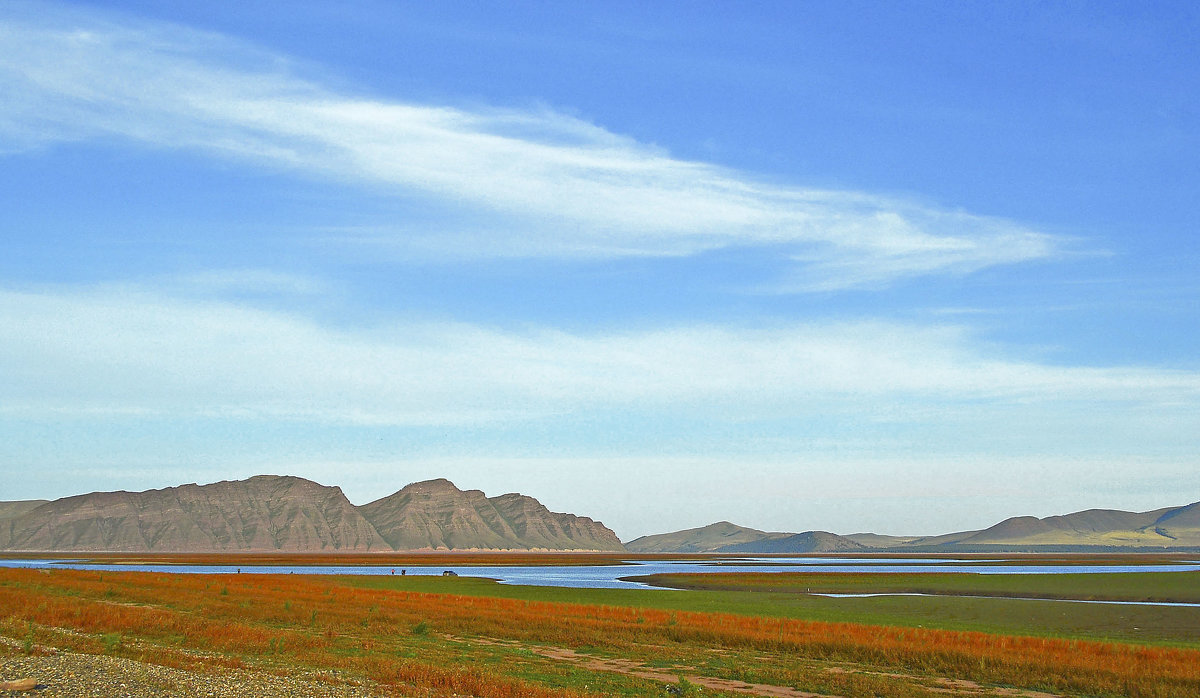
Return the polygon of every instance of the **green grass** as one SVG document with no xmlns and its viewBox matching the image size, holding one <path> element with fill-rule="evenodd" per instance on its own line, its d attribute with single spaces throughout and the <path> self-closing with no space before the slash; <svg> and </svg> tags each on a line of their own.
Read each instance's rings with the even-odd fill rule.
<svg viewBox="0 0 1200 698">
<path fill-rule="evenodd" d="M 829 573 L 671 574 L 650 575 L 630 578 L 652 585 L 671 588 L 723 591 L 763 591 L 793 593 L 911 593 L 1064 599 L 1173 602 L 1200 603 L 1200 570 L 1173 572 L 1136 572 L 1077 574 L 873 573 Z"/>
<path fill-rule="evenodd" d="M 907 596 L 852 598 L 831 598 L 792 592 L 711 590 L 680 591 L 663 589 L 580 589 L 499 584 L 490 580 L 473 578 L 340 576 L 339 582 L 353 586 L 535 601 L 547 601 L 668 610 L 733 613 L 741 615 L 959 630 L 974 630 L 997 633 L 1200 647 L 1200 608 L 1114 605 L 1000 598 L 966 598 L 950 596 Z M 1082 575 L 1052 575 L 1072 578 L 1082 585 L 1094 584 Z M 1193 573 L 1163 573 L 1185 575 L 1195 580 Z M 1065 586 L 1071 580 L 1059 580 Z"/>
</svg>

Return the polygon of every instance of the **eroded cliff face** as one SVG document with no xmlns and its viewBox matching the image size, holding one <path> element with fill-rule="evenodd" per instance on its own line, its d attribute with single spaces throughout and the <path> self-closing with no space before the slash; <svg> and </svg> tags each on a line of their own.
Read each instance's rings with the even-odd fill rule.
<svg viewBox="0 0 1200 698">
<path fill-rule="evenodd" d="M 362 514 L 391 546 L 398 550 L 439 549 L 590 550 L 619 551 L 624 549 L 616 535 L 602 524 L 589 518 L 550 511 L 534 498 L 514 493 L 488 498 L 479 490 L 460 490 L 447 480 L 437 479 L 409 485 L 393 494 L 360 507 Z"/>
<path fill-rule="evenodd" d="M 193 484 L 141 492 L 98 492 L 46 502 L 12 503 L 10 518 L 0 518 L 0 549 L 41 551 L 200 552 L 268 551 L 285 552 L 356 552 L 435 549 L 594 550 L 618 551 L 624 549 L 613 532 L 590 518 L 551 512 L 533 498 L 513 493 L 489 499 L 479 490 L 462 491 L 445 479 L 411 484 L 394 494 L 358 508 L 351 504 L 340 490 L 297 477 L 264 475 L 242 480 L 200 485 Z"/>
<path fill-rule="evenodd" d="M 245 551 L 321 552 L 386 550 L 391 549 L 337 487 L 327 487 L 302 478 L 286 476 L 259 476 L 240 481 L 225 481 L 202 486 L 194 484 L 141 492 L 99 492 L 49 501 L 20 516 L 5 521 L 4 535 L 0 535 L 0 546 L 13 550 L 77 551 L 189 551 L 200 552 Z"/>
<path fill-rule="evenodd" d="M 535 498 L 515 493 L 510 493 L 491 498 L 490 502 L 513 529 L 519 538 L 532 548 L 562 549 L 581 548 L 610 551 L 622 551 L 624 547 L 613 531 L 593 519 L 566 513 L 551 512 Z"/>
</svg>

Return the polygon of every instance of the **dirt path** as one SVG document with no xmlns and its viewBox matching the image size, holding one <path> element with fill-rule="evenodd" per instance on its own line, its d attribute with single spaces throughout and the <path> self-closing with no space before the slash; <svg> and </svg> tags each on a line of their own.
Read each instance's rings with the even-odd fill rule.
<svg viewBox="0 0 1200 698">
<path fill-rule="evenodd" d="M 531 646 L 519 642 L 489 638 L 466 638 L 445 636 L 456 641 L 497 646 L 518 647 L 548 659 L 571 662 L 589 670 L 613 672 L 666 683 L 676 683 L 681 677 L 693 684 L 715 690 L 739 692 L 771 698 L 843 698 L 838 696 L 808 692 L 784 686 L 752 683 L 684 673 L 690 669 L 669 673 L 664 669 L 650 667 L 637 661 L 618 658 L 605 658 L 578 652 L 570 649 L 535 645 Z"/>
<path fill-rule="evenodd" d="M 709 689 L 743 693 L 770 698 L 842 698 L 834 695 L 809 692 L 786 686 L 755 683 L 698 675 L 694 667 L 677 667 L 675 671 L 650 666 L 632 659 L 598 657 L 566 648 L 524 644 L 520 642 L 493 638 L 464 638 L 447 636 L 447 639 L 480 644 L 520 648 L 545 658 L 573 663 L 589 670 L 614 672 L 645 679 L 673 684 L 682 677 L 691 683 Z M 833 674 L 861 674 L 901 680 L 915 684 L 933 692 L 959 696 L 993 696 L 1007 698 L 1067 698 L 1066 696 L 1031 690 L 986 686 L 970 680 L 891 673 L 841 667 L 828 667 L 823 671 Z M 771 658 L 761 657 L 767 661 Z"/>
<path fill-rule="evenodd" d="M 943 677 L 928 677 L 924 679 L 937 685 L 928 688 L 932 691 L 962 696 L 1000 696 L 1008 698 L 1069 698 L 1061 694 L 1054 694 L 1028 689 L 1022 689 L 999 687 L 988 687 L 971 680 L 963 679 L 954 679 Z M 829 673 L 857 673 L 890 678 L 918 681 L 923 678 L 913 675 L 871 671 L 838 667 L 831 667 L 824 670 Z"/>
<path fill-rule="evenodd" d="M 674 683 L 681 676 L 689 682 L 709 689 L 740 692 L 774 698 L 840 698 L 835 696 L 802 691 L 789 687 L 765 684 L 759 684 L 681 673 L 667 673 L 647 667 L 643 664 L 631 660 L 602 658 L 580 653 L 564 648 L 528 647 L 530 651 L 547 658 L 572 662 L 590 670 L 603 671 L 611 671 L 653 680 Z"/>
</svg>

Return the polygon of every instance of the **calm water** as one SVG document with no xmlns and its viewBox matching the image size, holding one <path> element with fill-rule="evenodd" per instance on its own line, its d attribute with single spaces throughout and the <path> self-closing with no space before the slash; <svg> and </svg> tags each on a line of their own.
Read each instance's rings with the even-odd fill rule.
<svg viewBox="0 0 1200 698">
<path fill-rule="evenodd" d="M 0 559 L 0 567 L 67 568 L 113 571 L 138 571 L 221 574 L 248 573 L 272 574 L 377 575 L 401 574 L 402 568 L 408 575 L 439 575 L 446 569 L 461 575 L 495 579 L 501 583 L 582 588 L 654 588 L 635 582 L 622 581 L 620 577 L 675 572 L 726 573 L 749 572 L 775 573 L 792 571 L 882 573 L 921 572 L 970 572 L 984 574 L 1029 574 L 1180 571 L 1200 570 L 1200 562 L 1147 565 L 1048 565 L 986 564 L 990 561 L 945 559 L 941 560 L 846 558 L 839 559 L 798 557 L 794 558 L 749 558 L 714 562 L 686 560 L 634 561 L 625 565 L 589 566 L 457 566 L 447 563 L 434 566 L 329 566 L 96 564 L 66 559 L 12 560 Z"/>
</svg>

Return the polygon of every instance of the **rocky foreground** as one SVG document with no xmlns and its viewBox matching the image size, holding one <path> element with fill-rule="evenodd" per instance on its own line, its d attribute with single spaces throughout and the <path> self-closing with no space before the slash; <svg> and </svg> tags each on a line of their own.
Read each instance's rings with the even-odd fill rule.
<svg viewBox="0 0 1200 698">
<path fill-rule="evenodd" d="M 75 698 L 243 698 L 247 696 L 290 698 L 367 698 L 386 695 L 370 686 L 354 685 L 329 672 L 321 673 L 277 675 L 260 671 L 223 669 L 217 673 L 204 673 L 149 664 L 126 658 L 62 652 L 46 656 L 19 656 L 0 660 L 0 696 L 9 697 L 25 696 Z M 35 686 L 26 690 L 3 690 L 10 685 L 25 685 L 30 680 Z"/>
</svg>

